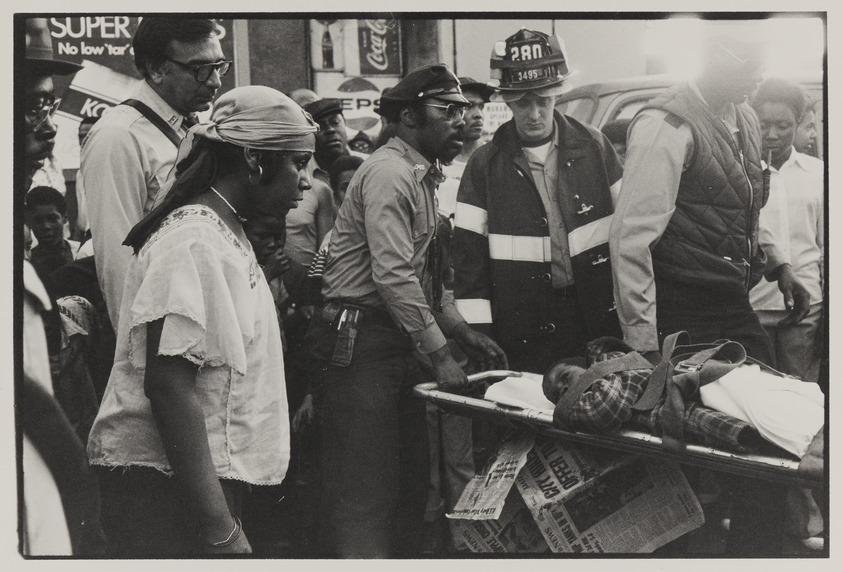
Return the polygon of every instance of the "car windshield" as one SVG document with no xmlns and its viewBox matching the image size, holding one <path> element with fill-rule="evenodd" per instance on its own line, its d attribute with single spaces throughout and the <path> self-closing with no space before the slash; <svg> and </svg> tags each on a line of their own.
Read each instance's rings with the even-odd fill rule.
<svg viewBox="0 0 843 572">
<path fill-rule="evenodd" d="M 590 123 L 594 112 L 594 102 L 591 98 L 585 97 L 568 100 L 558 104 L 557 109 L 560 113 L 574 118 L 581 122 Z"/>
</svg>

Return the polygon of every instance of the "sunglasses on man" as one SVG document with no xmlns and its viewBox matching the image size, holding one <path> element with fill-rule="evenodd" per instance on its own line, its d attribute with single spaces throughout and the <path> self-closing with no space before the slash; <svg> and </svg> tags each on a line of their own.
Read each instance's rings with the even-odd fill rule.
<svg viewBox="0 0 843 572">
<path fill-rule="evenodd" d="M 231 59 L 218 62 L 206 64 L 194 65 L 189 64 L 167 57 L 167 60 L 174 63 L 183 69 L 192 73 L 195 80 L 200 83 L 206 83 L 210 78 L 212 73 L 216 71 L 220 79 L 224 77 L 228 72 L 232 63 Z"/>
<path fill-rule="evenodd" d="M 469 106 L 458 103 L 451 103 L 446 105 L 440 104 L 426 103 L 425 101 L 422 105 L 446 110 L 445 111 L 445 116 L 447 120 L 453 120 L 459 117 L 459 119 L 463 119 Z"/>
<path fill-rule="evenodd" d="M 51 94 L 45 94 L 36 97 L 28 103 L 25 115 L 27 121 L 31 123 L 33 131 L 37 131 L 45 124 L 48 119 L 53 117 L 62 100 Z"/>
</svg>

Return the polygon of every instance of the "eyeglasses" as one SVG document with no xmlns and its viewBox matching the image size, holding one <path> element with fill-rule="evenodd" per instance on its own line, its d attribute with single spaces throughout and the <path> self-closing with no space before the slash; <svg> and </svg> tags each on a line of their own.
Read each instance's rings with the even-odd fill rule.
<svg viewBox="0 0 843 572">
<path fill-rule="evenodd" d="M 166 59 L 176 64 L 180 67 L 191 72 L 195 80 L 200 83 L 204 83 L 208 81 L 215 70 L 220 78 L 224 77 L 228 72 L 232 63 L 231 59 L 214 63 L 197 65 L 192 65 L 167 57 Z"/>
<path fill-rule="evenodd" d="M 38 131 L 44 125 L 49 118 L 53 117 L 61 103 L 61 99 L 56 97 L 51 94 L 46 94 L 34 98 L 30 104 L 28 104 L 25 114 L 28 121 L 33 124 L 32 131 Z"/>
<path fill-rule="evenodd" d="M 464 118 L 466 110 L 466 105 L 455 103 L 451 103 L 447 105 L 441 105 L 430 103 L 422 103 L 422 105 L 436 108 L 445 109 L 445 115 L 447 120 L 453 120 L 457 118 L 462 119 Z"/>
<path fill-rule="evenodd" d="M 718 42 L 716 45 L 729 55 L 740 64 L 743 65 L 747 64 L 748 60 L 742 58 L 738 56 L 721 43 Z"/>
</svg>

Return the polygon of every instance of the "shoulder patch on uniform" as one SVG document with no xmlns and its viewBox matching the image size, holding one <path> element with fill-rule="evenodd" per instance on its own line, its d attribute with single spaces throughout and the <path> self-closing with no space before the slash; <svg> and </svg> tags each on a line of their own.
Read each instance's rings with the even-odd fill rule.
<svg viewBox="0 0 843 572">
<path fill-rule="evenodd" d="M 665 116 L 664 120 L 673 127 L 678 129 L 682 125 L 683 121 L 678 115 L 668 112 Z"/>
</svg>

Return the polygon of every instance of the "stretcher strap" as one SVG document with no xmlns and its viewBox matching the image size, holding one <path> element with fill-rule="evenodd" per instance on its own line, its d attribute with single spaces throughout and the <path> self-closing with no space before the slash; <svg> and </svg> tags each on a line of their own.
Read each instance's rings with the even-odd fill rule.
<svg viewBox="0 0 843 572">
<path fill-rule="evenodd" d="M 666 383 L 668 372 L 672 367 L 670 360 L 676 347 L 679 343 L 680 339 L 688 344 L 690 338 L 686 331 L 681 331 L 668 335 L 665 339 L 662 346 L 662 354 L 663 358 L 653 371 L 649 379 L 646 387 L 640 398 L 633 404 L 632 409 L 640 411 L 648 411 L 654 408 L 663 394 Z"/>
<path fill-rule="evenodd" d="M 134 99 L 128 99 L 120 103 L 126 105 L 135 109 L 139 112 L 166 136 L 176 148 L 180 148 L 181 138 L 170 126 L 167 122 L 141 101 Z"/>
<path fill-rule="evenodd" d="M 630 352 L 622 356 L 593 364 L 584 372 L 571 385 L 564 389 L 554 411 L 554 421 L 564 428 L 570 427 L 569 418 L 571 409 L 583 393 L 591 387 L 593 383 L 609 374 L 637 369 L 651 369 L 653 364 L 636 352 Z"/>
<path fill-rule="evenodd" d="M 721 341 L 714 344 L 702 344 L 694 346 L 677 347 L 670 361 L 673 367 L 668 367 L 665 382 L 665 403 L 662 415 L 663 446 L 668 449 L 681 451 L 685 449 L 684 436 L 684 421 L 687 401 L 695 397 L 700 387 L 719 379 L 746 361 L 746 352 L 741 344 L 731 341 Z"/>
</svg>

